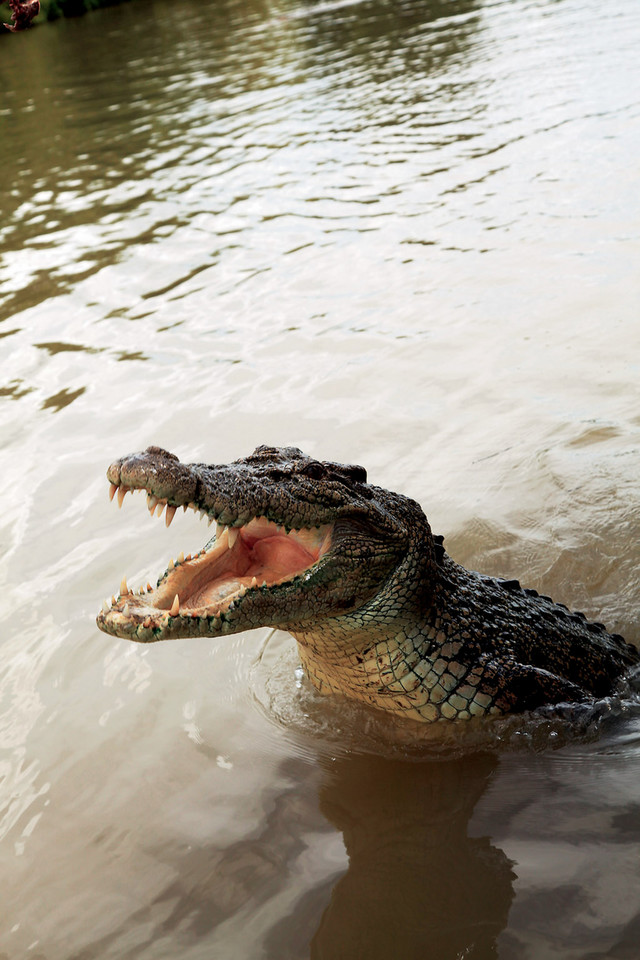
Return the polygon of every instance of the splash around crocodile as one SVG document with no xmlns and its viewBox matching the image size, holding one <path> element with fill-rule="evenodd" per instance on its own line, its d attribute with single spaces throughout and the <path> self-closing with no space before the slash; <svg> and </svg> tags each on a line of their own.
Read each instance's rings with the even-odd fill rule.
<svg viewBox="0 0 640 960">
<path fill-rule="evenodd" d="M 546 704 L 590 702 L 609 695 L 625 672 L 640 661 L 638 651 L 619 636 L 512 580 L 495 579 L 465 569 L 446 555 L 441 538 L 433 535 L 422 508 L 411 499 L 369 484 L 364 467 L 317 461 L 295 448 L 260 447 L 251 455 L 226 465 L 186 464 L 158 446 L 123 458 L 109 466 L 110 495 L 121 504 L 128 491 L 145 490 L 150 513 L 164 514 L 168 526 L 179 508 L 195 510 L 217 525 L 215 535 L 197 555 L 173 559 L 156 584 L 133 593 L 123 579 L 118 596 L 105 603 L 96 623 L 107 633 L 141 642 L 204 636 L 215 637 L 265 626 L 281 628 L 295 636 L 304 670 L 317 691 L 345 696 L 414 721 L 462 719 L 534 709 Z"/>
</svg>

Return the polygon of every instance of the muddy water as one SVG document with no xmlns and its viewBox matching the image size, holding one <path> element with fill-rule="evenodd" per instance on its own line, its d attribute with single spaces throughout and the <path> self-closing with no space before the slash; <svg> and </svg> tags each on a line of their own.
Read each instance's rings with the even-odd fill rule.
<svg viewBox="0 0 640 960">
<path fill-rule="evenodd" d="M 372 2 L 136 2 L 0 40 L 0 437 L 3 490 L 0 578 L 0 871 L 0 958 L 331 958 L 595 958 L 636 956 L 640 924 L 640 722 L 631 708 L 574 737 L 570 729 L 513 729 L 481 754 L 451 736 L 440 750 L 390 743 L 371 717 L 315 701 L 304 687 L 289 640 L 260 631 L 227 639 L 136 647 L 98 633 L 94 613 L 125 575 L 135 584 L 156 575 L 170 555 L 202 545 L 204 530 L 180 515 L 168 532 L 130 497 L 120 513 L 107 500 L 104 470 L 113 457 L 157 442 L 188 459 L 228 460 L 262 443 L 293 443 L 320 457 L 363 463 L 373 481 L 418 498 L 456 559 L 488 572 L 515 575 L 639 642 L 637 574 L 640 536 L 639 275 L 640 250 L 638 8 L 632 0 Z"/>
</svg>

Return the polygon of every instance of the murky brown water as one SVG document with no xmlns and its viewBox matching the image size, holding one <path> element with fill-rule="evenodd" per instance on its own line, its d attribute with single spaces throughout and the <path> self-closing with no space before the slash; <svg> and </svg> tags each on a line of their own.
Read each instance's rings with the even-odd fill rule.
<svg viewBox="0 0 640 960">
<path fill-rule="evenodd" d="M 317 456 L 364 463 L 373 481 L 419 498 L 456 559 L 489 572 L 515 575 L 639 641 L 637 564 L 640 556 L 640 189 L 639 9 L 635 0 L 462 0 L 341 2 L 136 2 L 0 40 L 0 440 L 3 486 L 0 580 L 0 872 L 0 957 L 281 960 L 498 957 L 502 960 L 578 960 L 637 956 L 640 928 L 640 722 L 631 712 L 604 725 L 600 736 L 536 753 L 510 744 L 482 755 L 454 749 L 410 763 L 400 749 L 375 751 L 367 717 L 328 713 L 303 698 L 289 641 L 262 631 L 229 639 L 136 647 L 98 633 L 94 614 L 125 573 L 136 583 L 158 571 L 168 556 L 202 545 L 203 532 L 185 515 L 167 532 L 132 501 L 119 514 L 107 500 L 104 472 L 112 457 L 156 442 L 189 459 L 228 460 L 263 442 L 296 444 Z"/>
</svg>

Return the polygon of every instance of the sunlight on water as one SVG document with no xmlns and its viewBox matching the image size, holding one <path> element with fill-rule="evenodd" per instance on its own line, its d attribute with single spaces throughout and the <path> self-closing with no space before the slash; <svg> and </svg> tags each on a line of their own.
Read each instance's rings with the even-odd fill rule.
<svg viewBox="0 0 640 960">
<path fill-rule="evenodd" d="M 435 957 L 574 958 L 635 955 L 638 924 L 638 714 L 629 690 L 591 709 L 420 732 L 424 741 L 362 710 L 315 696 L 298 673 L 294 643 L 267 633 L 139 647 L 99 634 L 94 615 L 125 575 L 134 584 L 158 577 L 170 557 L 202 547 L 206 528 L 180 514 L 168 531 L 134 501 L 118 512 L 108 501 L 105 468 L 116 456 L 157 443 L 191 461 L 226 462 L 262 443 L 295 444 L 322 458 L 364 464 L 373 482 L 417 498 L 454 559 L 492 574 L 516 577 L 638 642 L 638 482 L 639 124 L 638 9 L 627 0 L 428 0 L 215 1 L 136 1 L 0 39 L 2 193 L 0 197 L 0 453 L 5 493 L 0 531 L 0 863 L 5 877 L 0 955 L 9 958 L 236 957 L 390 960 L 428 943 Z"/>
</svg>

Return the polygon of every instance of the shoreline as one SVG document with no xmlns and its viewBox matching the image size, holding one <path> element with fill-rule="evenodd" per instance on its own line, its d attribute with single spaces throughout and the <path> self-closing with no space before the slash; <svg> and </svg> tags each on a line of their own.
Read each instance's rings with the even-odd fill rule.
<svg viewBox="0 0 640 960">
<path fill-rule="evenodd" d="M 93 10 L 106 7 L 120 5 L 131 0 L 40 0 L 40 11 L 31 25 L 38 25 L 64 17 L 79 17 Z M 1 2 L 0 7 L 0 35 L 11 35 L 11 30 L 1 28 L 3 24 L 11 23 L 12 10 L 6 2 Z"/>
</svg>

